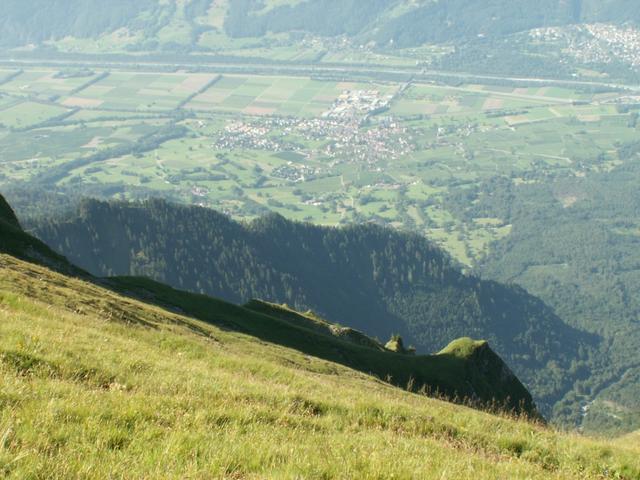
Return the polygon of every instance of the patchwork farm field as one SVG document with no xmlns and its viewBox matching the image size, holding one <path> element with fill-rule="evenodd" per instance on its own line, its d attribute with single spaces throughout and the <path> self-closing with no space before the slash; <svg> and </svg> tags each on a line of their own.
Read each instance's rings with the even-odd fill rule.
<svg viewBox="0 0 640 480">
<path fill-rule="evenodd" d="M 18 128 L 27 127 L 38 124 L 50 119 L 64 114 L 69 112 L 69 110 L 55 105 L 37 103 L 29 101 L 22 102 L 7 106 L 0 110 L 0 123 L 6 127 L 11 128 Z"/>
<path fill-rule="evenodd" d="M 194 98 L 186 107 L 198 111 L 215 111 L 238 112 L 248 115 L 273 115 L 311 117 L 318 116 L 327 111 L 341 94 L 347 90 L 367 90 L 373 87 L 369 84 L 346 82 L 329 82 L 297 77 L 234 76 L 225 76 L 205 92 Z M 385 96 L 394 90 L 393 86 L 374 85 Z"/>
<path fill-rule="evenodd" d="M 95 79 L 96 75 L 94 72 L 84 71 L 80 70 L 69 74 L 63 71 L 43 70 L 31 70 L 27 71 L 20 70 L 16 71 L 10 71 L 0 72 L 0 79 L 4 78 L 9 80 L 1 84 L 3 92 L 21 96 L 33 96 L 44 99 L 55 97 L 62 95 L 68 94 Z"/>
<path fill-rule="evenodd" d="M 191 75 L 183 74 L 164 74 L 164 75 L 117 72 L 110 74 L 79 92 L 61 100 L 63 105 L 81 108 L 99 108 L 107 110 L 141 111 L 148 110 L 168 110 L 177 108 L 183 100 L 194 94 L 218 77 L 214 75 L 196 74 Z"/>
<path fill-rule="evenodd" d="M 415 83 L 323 80 L 306 77 L 177 72 L 60 70 L 37 68 L 0 71 L 0 188 L 27 186 L 107 197 L 141 198 L 154 195 L 213 207 L 240 218 L 251 218 L 271 210 L 295 219 L 331 225 L 356 221 L 372 221 L 421 231 L 445 247 L 457 260 L 470 265 L 489 251 L 492 242 L 509 234 L 511 227 L 501 219 L 480 215 L 471 222 L 461 220 L 458 210 L 465 191 L 500 175 L 518 183 L 540 181 L 546 175 L 582 176 L 593 171 L 607 171 L 624 162 L 621 147 L 638 140 L 638 106 L 626 92 L 610 90 L 582 90 L 540 85 L 525 88 L 498 85 Z"/>
</svg>

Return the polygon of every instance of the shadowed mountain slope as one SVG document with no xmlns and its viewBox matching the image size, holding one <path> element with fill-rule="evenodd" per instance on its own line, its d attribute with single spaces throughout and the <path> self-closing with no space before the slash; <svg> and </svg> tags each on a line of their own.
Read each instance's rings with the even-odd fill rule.
<svg viewBox="0 0 640 480">
<path fill-rule="evenodd" d="M 480 401 L 488 395 L 524 405 L 531 397 L 485 342 L 461 338 L 433 356 L 401 355 L 380 350 L 376 341 L 365 347 L 334 335 L 335 327 L 312 314 L 297 313 L 288 308 L 252 301 L 249 309 L 138 278 L 99 279 L 71 277 L 0 252 L 0 371 L 2 378 L 0 429 L 3 433 L 0 467 L 4 478 L 80 478 L 90 471 L 91 478 L 216 478 L 245 477 L 289 479 L 318 476 L 326 478 L 406 478 L 454 476 L 460 478 L 596 479 L 605 476 L 628 479 L 640 478 L 637 448 L 568 436 L 522 419 L 495 416 L 403 391 L 345 366 L 391 374 L 413 370 L 409 385 L 418 386 L 424 376 L 441 392 L 450 387 Z M 19 229 L 0 230 L 1 252 Z"/>
<path fill-rule="evenodd" d="M 149 321 L 139 315 L 123 311 L 118 304 L 101 299 L 106 293 L 98 295 L 100 289 L 108 288 L 142 301 L 174 310 L 209 324 L 250 335 L 271 343 L 294 349 L 374 375 L 402 388 L 440 394 L 447 398 L 467 401 L 477 406 L 488 407 L 495 404 L 499 408 L 535 416 L 537 413 L 530 394 L 513 374 L 505 375 L 509 370 L 483 343 L 473 344 L 463 355 L 447 350 L 438 355 L 424 356 L 407 356 L 387 351 L 375 341 L 356 331 L 331 324 L 309 313 L 305 315 L 284 307 L 272 305 L 254 300 L 245 308 L 205 296 L 179 291 L 147 279 L 130 277 L 122 278 L 96 279 L 87 275 L 84 280 L 96 284 L 96 288 L 84 285 L 96 295 L 90 306 L 86 301 L 77 305 L 76 311 L 97 310 L 109 316 L 118 315 L 127 323 L 150 326 Z M 40 249 L 40 242 L 24 232 L 15 221 L 13 225 L 0 231 L 0 252 L 18 256 L 48 267 L 53 262 L 65 260 L 45 248 Z M 0 205 L 5 205 L 2 224 L 15 219 L 10 208 L 0 195 Z M 43 285 L 44 292 L 32 288 L 32 296 L 46 298 L 49 289 Z M 5 257 L 6 270 L 18 264 Z M 70 283 L 69 279 L 59 279 L 60 284 Z M 24 247 L 26 254 L 19 251 Z"/>
<path fill-rule="evenodd" d="M 538 27 L 564 25 L 586 22 L 613 22 L 619 24 L 640 21 L 640 14 L 635 0 L 540 0 L 533 3 L 529 0 L 449 0 L 443 1 L 367 0 L 366 5 L 360 0 L 282 0 L 266 3 L 261 0 L 235 0 L 231 2 L 215 2 L 211 0 L 160 1 L 156 0 L 113 0 L 107 3 L 94 0 L 4 0 L 3 15 L 0 19 L 0 47 L 33 44 L 70 37 L 89 39 L 124 31 L 141 39 L 138 48 L 157 48 L 161 30 L 178 26 L 189 31 L 195 49 L 201 33 L 211 30 L 223 31 L 233 38 L 265 38 L 272 34 L 309 33 L 321 36 L 348 36 L 364 43 L 374 41 L 383 46 L 408 47 L 425 43 L 462 42 L 477 40 L 479 35 L 486 37 L 498 37 Z"/>
<path fill-rule="evenodd" d="M 300 311 L 312 310 L 332 322 L 341 322 L 365 333 L 385 340 L 397 332 L 422 353 L 438 351 L 453 338 L 468 336 L 486 339 L 533 391 L 538 402 L 546 408 L 570 387 L 572 380 L 566 371 L 580 359 L 580 346 L 594 343 L 595 339 L 567 326 L 544 304 L 521 289 L 464 275 L 446 254 L 420 236 L 367 225 L 336 229 L 291 222 L 274 215 L 246 224 L 237 223 L 214 211 L 153 200 L 143 203 L 108 203 L 87 200 L 73 214 L 43 220 L 32 225 L 33 231 L 43 240 L 69 257 L 72 261 L 96 275 L 146 276 L 180 289 L 219 297 L 239 304 L 256 297 L 288 306 Z"/>
</svg>

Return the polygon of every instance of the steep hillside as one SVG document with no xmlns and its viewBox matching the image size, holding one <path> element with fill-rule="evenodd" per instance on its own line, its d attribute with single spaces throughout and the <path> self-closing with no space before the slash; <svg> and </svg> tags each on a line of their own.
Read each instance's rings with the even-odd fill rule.
<svg viewBox="0 0 640 480">
<path fill-rule="evenodd" d="M 345 35 L 364 42 L 374 40 L 380 44 L 398 47 L 416 46 L 425 43 L 458 42 L 476 39 L 480 36 L 497 37 L 534 28 L 584 22 L 608 22 L 623 23 L 640 21 L 640 15 L 634 0 L 541 0 L 533 4 L 528 0 L 448 0 L 444 1 L 368 0 L 365 8 L 359 0 L 286 0 L 274 2 L 259 0 L 235 0 L 231 2 L 216 2 L 209 0 L 166 1 L 152 0 L 99 2 L 94 0 L 30 0 L 26 2 L 8 0 L 3 3 L 3 16 L 0 22 L 0 46 L 16 46 L 69 37 L 92 39 L 118 31 L 131 37 L 133 50 L 161 47 L 166 36 L 172 44 L 196 47 L 201 33 L 211 30 L 227 34 L 232 38 L 262 38 L 272 34 L 304 32 L 322 36 Z"/>
<path fill-rule="evenodd" d="M 205 296 L 189 294 L 143 278 L 110 278 L 107 285 L 125 294 L 172 309 L 214 325 L 253 336 L 267 342 L 294 349 L 316 357 L 335 362 L 374 376 L 401 388 L 440 395 L 450 400 L 455 399 L 483 408 L 495 408 L 538 417 L 531 395 L 504 363 L 488 346 L 486 342 L 473 342 L 468 339 L 458 339 L 436 355 L 409 356 L 396 354 L 379 347 L 375 341 L 358 332 L 315 319 L 312 326 L 309 317 L 297 312 L 253 300 L 246 309 Z M 468 349 L 464 351 L 454 348 L 456 344 L 468 345 Z"/>
<path fill-rule="evenodd" d="M 0 252 L 8 253 L 16 257 L 44 264 L 55 270 L 73 274 L 82 275 L 84 272 L 72 265 L 63 257 L 53 251 L 41 241 L 24 232 L 14 212 L 1 194 L 0 196 Z"/>
<path fill-rule="evenodd" d="M 212 210 L 174 205 L 161 201 L 134 204 L 87 201 L 74 214 L 64 218 L 49 218 L 32 226 L 40 238 L 69 257 L 75 263 L 97 275 L 144 275 L 185 290 L 217 296 L 236 303 L 258 298 L 289 305 L 298 310 L 311 309 L 330 321 L 343 323 L 385 340 L 397 332 L 424 353 L 437 351 L 454 338 L 469 336 L 486 339 L 533 391 L 539 404 L 546 409 L 571 386 L 573 380 L 568 373 L 569 368 L 579 364 L 581 346 L 592 344 L 594 339 L 568 327 L 544 304 L 520 289 L 463 275 L 444 253 L 420 236 L 400 233 L 370 225 L 331 229 L 290 222 L 279 216 L 270 216 L 242 225 Z"/>
<path fill-rule="evenodd" d="M 39 43 L 46 40 L 63 38 L 68 36 L 84 38 L 91 38 L 126 27 L 143 30 L 153 25 L 154 13 L 162 8 L 157 0 L 137 0 L 133 2 L 126 0 L 111 0 L 107 2 L 96 0 L 4 0 L 2 6 L 3 13 L 0 19 L 0 46 L 13 46 Z M 146 22 L 136 20 L 143 11 L 147 16 Z"/>
<path fill-rule="evenodd" d="M 0 222 L 6 223 L 9 226 L 17 228 L 21 228 L 18 220 L 14 212 L 10 206 L 2 196 L 0 196 Z"/>
<path fill-rule="evenodd" d="M 480 34 L 498 36 L 547 25 L 564 24 L 574 20 L 579 15 L 572 3 L 555 0 L 543 0 L 532 5 L 529 0 L 503 1 L 469 0 L 425 1 L 412 3 L 396 0 L 377 0 L 368 2 L 365 9 L 359 1 L 313 0 L 271 9 L 264 13 L 246 14 L 253 10 L 262 11 L 261 1 L 248 1 L 232 2 L 225 27 L 232 36 L 260 36 L 270 32 L 285 32 L 295 30 L 302 30 L 321 35 L 358 35 L 371 38 L 385 44 L 391 41 L 402 47 L 419 45 L 428 42 L 436 43 L 475 38 Z"/>
<path fill-rule="evenodd" d="M 251 312 L 237 307 L 208 305 L 209 315 L 221 318 L 213 325 L 125 296 L 120 296 L 93 283 L 62 276 L 44 268 L 0 254 L 0 371 L 2 378 L 0 421 L 0 470 L 5 478 L 341 478 L 508 478 L 555 479 L 640 478 L 640 456 L 636 448 L 563 435 L 536 424 L 494 416 L 405 392 L 345 367 L 239 333 L 228 327 L 236 322 L 251 323 Z M 446 355 L 483 356 L 484 345 L 464 340 L 452 346 Z"/>
<path fill-rule="evenodd" d="M 545 179 L 525 185 L 514 185 L 510 180 L 498 181 L 481 187 L 476 194 L 466 198 L 463 208 L 465 217 L 494 216 L 513 226 L 510 236 L 494 244 L 492 253 L 483 260 L 482 272 L 485 277 L 519 284 L 551 306 L 569 325 L 598 334 L 604 338 L 603 349 L 594 356 L 590 375 L 586 375 L 564 406 L 573 403 L 573 408 L 565 408 L 563 414 L 589 431 L 609 429 L 612 433 L 640 428 L 640 362 L 637 353 L 640 348 L 640 332 L 638 328 L 640 275 L 639 235 L 637 215 L 640 204 L 637 187 L 640 177 L 640 165 L 635 158 L 638 144 L 620 146 L 630 151 L 624 164 L 610 171 L 592 174 L 584 178 L 575 177 L 561 178 L 551 181 Z M 588 412 L 581 411 L 580 406 L 589 406 Z"/>
<path fill-rule="evenodd" d="M 534 417 L 538 416 L 531 395 L 504 363 L 482 342 L 475 344 L 465 339 L 457 341 L 472 346 L 461 355 L 449 347 L 436 356 L 407 356 L 392 352 L 380 346 L 377 342 L 354 330 L 331 324 L 309 313 L 302 314 L 287 308 L 253 300 L 246 309 L 208 297 L 182 292 L 144 278 L 123 278 L 97 279 L 84 274 L 84 280 L 163 307 L 172 309 L 214 325 L 251 335 L 260 339 L 341 364 L 375 376 L 401 388 L 441 395 L 449 399 L 455 399 L 483 408 L 497 408 Z M 127 323 L 148 324 L 139 316 L 131 316 L 124 313 L 114 303 L 101 299 L 93 302 L 90 308 L 110 315 L 119 314 Z M 16 254 L 14 250 L 5 250 L 3 246 L 18 234 L 27 239 L 32 238 L 18 227 L 13 230 L 0 232 L 0 253 Z M 49 257 L 25 257 L 48 268 L 52 262 Z M 43 294 L 39 286 L 30 293 L 35 299 Z M 79 311 L 85 311 L 86 303 L 74 306 Z"/>
<path fill-rule="evenodd" d="M 311 311 L 304 313 L 298 312 L 285 305 L 279 305 L 255 299 L 247 303 L 244 308 L 283 320 L 293 325 L 300 326 L 328 336 L 339 338 L 347 342 L 368 347 L 378 351 L 385 351 L 385 347 L 378 341 L 367 336 L 361 332 L 353 329 L 328 322 Z"/>
</svg>

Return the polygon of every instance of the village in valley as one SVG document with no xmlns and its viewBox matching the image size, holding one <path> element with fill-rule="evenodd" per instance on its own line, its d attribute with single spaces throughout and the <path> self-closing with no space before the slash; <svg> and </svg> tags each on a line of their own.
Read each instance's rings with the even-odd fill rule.
<svg viewBox="0 0 640 480">
<path fill-rule="evenodd" d="M 616 62 L 626 64 L 634 68 L 640 68 L 640 29 L 630 26 L 618 26 L 611 24 L 598 23 L 594 24 L 585 24 L 566 27 L 551 27 L 535 29 L 530 32 L 531 38 L 537 42 L 556 44 L 560 44 L 564 53 L 582 63 L 595 65 L 610 64 Z"/>
<path fill-rule="evenodd" d="M 635 139 L 637 119 L 632 92 L 611 89 L 598 92 L 577 87 L 536 84 L 521 86 L 476 82 L 421 80 L 388 81 L 376 78 L 353 80 L 307 76 L 175 72 L 155 72 L 86 70 L 76 75 L 47 67 L 4 71 L 0 94 L 0 122 L 4 127 L 0 148 L 13 161 L 0 164 L 0 179 L 6 182 L 56 175 L 57 188 L 99 193 L 112 198 L 136 198 L 159 192 L 173 199 L 217 209 L 237 218 L 253 218 L 272 210 L 294 219 L 329 225 L 368 221 L 421 230 L 463 263 L 470 264 L 494 241 L 508 234 L 510 226 L 498 218 L 480 218 L 477 223 L 462 225 L 446 205 L 452 189 L 474 187 L 499 172 L 518 182 L 531 182 L 531 172 L 545 175 L 569 170 L 576 175 L 613 168 L 618 162 L 616 144 Z M 607 134 L 584 136 L 596 125 Z"/>
<path fill-rule="evenodd" d="M 276 153 L 284 151 L 299 153 L 298 162 L 291 161 L 271 171 L 272 176 L 295 182 L 303 182 L 314 178 L 343 163 L 369 165 L 398 160 L 415 149 L 413 133 L 399 121 L 388 115 L 371 124 L 367 122 L 372 115 L 383 113 L 390 108 L 393 95 L 382 96 L 378 90 L 348 90 L 341 93 L 329 109 L 316 118 L 268 117 L 229 122 L 222 133 L 210 147 L 215 150 L 254 149 Z M 306 164 L 304 160 L 312 160 L 316 166 Z M 308 148 L 309 144 L 318 144 L 318 148 Z M 322 166 L 317 166 L 318 159 L 322 162 Z"/>
</svg>

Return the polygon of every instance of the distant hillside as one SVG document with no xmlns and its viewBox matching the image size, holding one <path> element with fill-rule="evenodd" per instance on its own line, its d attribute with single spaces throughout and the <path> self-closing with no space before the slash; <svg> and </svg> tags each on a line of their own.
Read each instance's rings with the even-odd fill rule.
<svg viewBox="0 0 640 480">
<path fill-rule="evenodd" d="M 222 30 L 232 38 L 263 37 L 271 33 L 307 32 L 321 36 L 345 35 L 366 42 L 373 40 L 380 44 L 400 47 L 415 46 L 427 42 L 434 43 L 468 41 L 482 36 L 497 37 L 534 28 L 585 22 L 608 22 L 623 23 L 640 21 L 640 14 L 635 0 L 541 0 L 533 3 L 529 0 L 449 0 L 443 1 L 367 0 L 366 4 L 359 0 L 289 0 L 266 3 L 262 0 L 235 0 L 231 2 L 215 2 L 208 0 L 167 1 L 149 0 L 100 2 L 95 0 L 6 0 L 3 4 L 3 14 L 0 20 L 0 45 L 13 46 L 61 39 L 65 37 L 93 38 L 122 29 L 139 38 L 138 48 L 158 48 L 161 29 L 167 29 L 179 32 L 168 36 L 180 41 L 181 30 L 189 29 L 190 33 L 184 37 L 195 47 L 202 32 L 212 29 Z"/>
<path fill-rule="evenodd" d="M 160 9 L 158 0 L 110 0 L 106 2 L 98 0 L 3 0 L 0 21 L 0 46 L 13 46 L 39 43 L 43 41 L 59 39 L 69 36 L 84 38 L 91 38 L 126 27 L 144 30 L 152 26 L 156 17 L 155 13 Z M 148 18 L 144 21 L 137 17 L 144 12 Z"/>
<path fill-rule="evenodd" d="M 541 0 L 534 2 L 527 0 L 457 0 L 408 2 L 404 0 L 369 0 L 364 8 L 363 2 L 338 0 L 310 0 L 277 7 L 264 11 L 261 0 L 244 0 L 231 3 L 225 27 L 231 36 L 260 36 L 270 32 L 286 32 L 301 30 L 325 36 L 344 34 L 358 37 L 363 41 L 373 40 L 383 45 L 391 44 L 397 47 L 409 47 L 423 44 L 473 40 L 481 37 L 499 37 L 540 27 L 592 22 L 606 22 L 623 23 L 640 21 L 640 11 L 635 0 Z"/>
<path fill-rule="evenodd" d="M 314 0 L 299 2 L 292 6 L 282 6 L 261 14 L 246 14 L 254 10 L 261 10 L 261 1 L 246 1 L 232 2 L 225 27 L 232 36 L 260 36 L 270 32 L 279 32 L 302 30 L 321 35 L 356 35 L 385 44 L 392 41 L 402 47 L 419 45 L 427 42 L 435 43 L 474 38 L 480 35 L 499 36 L 551 24 L 563 24 L 574 21 L 579 17 L 579 10 L 569 2 L 554 0 L 543 0 L 533 4 L 528 0 L 495 0 L 488 2 L 484 0 L 451 0 L 436 2 L 430 1 L 414 2 L 410 5 L 401 0 L 376 0 L 367 2 L 366 8 L 360 1 L 326 0 Z"/>
<path fill-rule="evenodd" d="M 341 322 L 384 340 L 397 332 L 422 352 L 435 352 L 454 338 L 469 336 L 486 339 L 535 393 L 537 401 L 547 408 L 572 385 L 567 369 L 579 362 L 581 345 L 593 343 L 594 339 L 568 327 L 543 303 L 522 290 L 464 275 L 444 253 L 420 236 L 401 233 L 371 225 L 334 229 L 290 222 L 279 216 L 269 216 L 247 224 L 237 223 L 214 211 L 154 201 L 137 204 L 85 201 L 75 213 L 63 218 L 49 218 L 32 225 L 33 231 L 49 245 L 67 255 L 74 262 L 97 275 L 144 275 L 185 290 L 217 296 L 236 303 L 258 298 L 291 305 L 298 310 L 311 309 L 333 322 Z"/>
<path fill-rule="evenodd" d="M 639 144 L 633 143 L 619 147 L 624 164 L 612 170 L 591 174 L 585 177 L 561 176 L 555 180 L 544 179 L 524 185 L 515 185 L 510 179 L 498 180 L 482 186 L 473 194 L 467 191 L 460 209 L 465 219 L 496 216 L 513 226 L 511 234 L 493 245 L 491 254 L 483 260 L 482 272 L 485 277 L 519 284 L 551 306 L 564 321 L 577 328 L 595 333 L 604 338 L 602 351 L 593 356 L 594 368 L 583 379 L 570 399 L 575 407 L 565 411 L 589 431 L 606 429 L 615 432 L 640 429 L 640 330 L 637 325 L 640 314 L 640 232 L 638 223 L 640 164 L 635 158 Z M 590 405 L 587 415 L 579 409 L 578 404 Z"/>
<path fill-rule="evenodd" d="M 640 10 L 635 0 L 573 0 L 574 10 L 577 13 L 576 18 L 583 22 L 609 22 L 626 24 L 627 23 L 636 23 L 640 22 Z"/>
</svg>

